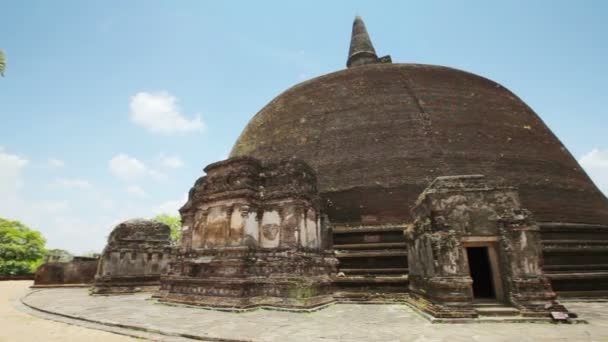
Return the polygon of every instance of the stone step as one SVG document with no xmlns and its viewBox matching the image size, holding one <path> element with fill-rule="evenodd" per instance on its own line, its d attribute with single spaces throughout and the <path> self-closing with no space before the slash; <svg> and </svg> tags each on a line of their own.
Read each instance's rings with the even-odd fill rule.
<svg viewBox="0 0 608 342">
<path fill-rule="evenodd" d="M 336 226 L 332 229 L 333 234 L 341 234 L 362 233 L 377 233 L 397 231 L 401 232 L 407 227 L 404 225 L 379 225 L 377 226 Z"/>
<path fill-rule="evenodd" d="M 474 308 L 478 315 L 483 316 L 516 316 L 520 315 L 520 311 L 512 307 L 500 306 L 481 306 L 475 305 L 475 308 Z"/>
<path fill-rule="evenodd" d="M 545 245 L 555 244 L 556 245 L 562 244 L 563 245 L 608 245 L 608 240 L 604 240 L 600 239 L 594 240 L 572 239 L 551 240 L 547 239 L 542 241 Z"/>
<path fill-rule="evenodd" d="M 543 242 L 543 253 L 550 254 L 564 253 L 565 254 L 599 254 L 608 253 L 608 245 L 592 246 L 587 246 L 583 248 L 574 248 L 571 246 L 563 247 L 559 245 L 549 245 Z"/>
<path fill-rule="evenodd" d="M 335 254 L 338 259 L 343 258 L 361 258 L 384 257 L 407 256 L 407 252 L 405 250 L 396 249 L 392 250 L 368 250 L 346 251 L 336 250 Z"/>
<path fill-rule="evenodd" d="M 608 272 L 572 272 L 564 273 L 566 272 L 558 273 L 548 272 L 544 274 L 551 280 L 560 280 L 564 279 L 573 280 L 585 280 L 604 279 L 608 279 Z"/>
<path fill-rule="evenodd" d="M 473 305 L 475 308 L 480 307 L 508 307 L 503 304 L 498 302 L 495 300 L 481 301 L 483 300 L 476 300 Z"/>
<path fill-rule="evenodd" d="M 351 276 L 337 277 L 333 279 L 334 283 L 347 283 L 354 284 L 352 283 L 363 284 L 407 284 L 409 283 L 407 275 L 401 275 L 397 276 Z"/>
<path fill-rule="evenodd" d="M 334 244 L 334 250 L 347 250 L 368 249 L 391 249 L 400 248 L 405 249 L 408 245 L 404 242 L 383 242 L 379 243 L 371 243 L 349 244 Z"/>
<path fill-rule="evenodd" d="M 546 272 L 558 271 L 573 272 L 598 271 L 608 271 L 608 264 L 587 264 L 575 265 L 571 264 L 567 265 L 548 265 L 544 264 L 543 270 Z"/>
<path fill-rule="evenodd" d="M 396 291 L 385 293 L 374 293 L 366 290 L 364 291 L 338 291 L 334 293 L 334 298 L 340 302 L 353 303 L 373 303 L 386 304 L 387 302 L 404 301 L 408 298 L 408 291 Z"/>
<path fill-rule="evenodd" d="M 339 270 L 347 275 L 352 274 L 379 274 L 394 273 L 406 275 L 408 271 L 408 268 L 342 268 Z"/>
<path fill-rule="evenodd" d="M 555 290 L 556 292 L 562 300 L 566 298 L 579 301 L 580 300 L 604 301 L 608 300 L 608 290 L 569 290 L 563 291 Z"/>
</svg>

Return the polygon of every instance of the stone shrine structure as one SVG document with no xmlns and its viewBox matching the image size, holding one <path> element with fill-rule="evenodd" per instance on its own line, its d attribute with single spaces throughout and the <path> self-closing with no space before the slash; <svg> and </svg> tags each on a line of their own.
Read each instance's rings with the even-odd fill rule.
<svg viewBox="0 0 608 342">
<path fill-rule="evenodd" d="M 549 311 L 566 311 L 564 307 L 558 304 L 550 283 L 542 270 L 542 250 L 540 236 L 540 229 L 528 210 L 521 208 L 518 194 L 515 189 L 490 185 L 482 175 L 439 177 L 421 194 L 412 211 L 413 222 L 405 232 L 408 249 L 410 291 L 415 305 L 436 317 L 478 317 L 473 302 L 480 299 L 493 299 L 503 303 L 507 303 L 520 310 L 523 316 L 543 316 Z"/>
<path fill-rule="evenodd" d="M 337 261 L 332 254 L 325 251 L 328 231 L 322 216 L 314 171 L 304 163 L 296 160 L 287 160 L 270 163 L 262 163 L 254 158 L 238 157 L 212 164 L 205 168 L 207 175 L 198 179 L 190 191 L 188 201 L 181 210 L 183 229 L 182 243 L 179 255 L 171 265 L 168 275 L 162 278 L 162 285 L 159 297 L 161 301 L 166 301 L 217 307 L 246 308 L 265 305 L 308 308 L 332 302 L 331 276 L 335 275 Z"/>
<path fill-rule="evenodd" d="M 92 294 L 109 294 L 137 292 L 147 290 L 158 290 L 160 283 L 160 275 L 166 272 L 167 267 L 173 256 L 169 226 L 163 223 L 149 220 L 135 219 L 118 224 L 113 230 L 108 239 L 108 243 L 104 250 L 97 266 Z"/>
</svg>

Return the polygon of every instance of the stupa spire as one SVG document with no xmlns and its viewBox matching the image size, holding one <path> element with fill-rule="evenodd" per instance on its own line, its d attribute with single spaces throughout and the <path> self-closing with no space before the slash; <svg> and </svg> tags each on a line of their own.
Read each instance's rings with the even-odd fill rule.
<svg viewBox="0 0 608 342">
<path fill-rule="evenodd" d="M 353 24 L 348 58 L 347 63 L 347 67 L 353 67 L 361 65 L 377 63 L 391 62 L 389 55 L 378 59 L 378 57 L 372 43 L 363 20 L 360 16 L 356 16 Z"/>
</svg>

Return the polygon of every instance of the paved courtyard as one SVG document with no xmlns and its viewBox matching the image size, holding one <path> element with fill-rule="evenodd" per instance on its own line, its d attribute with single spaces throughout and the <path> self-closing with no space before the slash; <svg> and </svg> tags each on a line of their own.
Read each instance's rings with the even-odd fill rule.
<svg viewBox="0 0 608 342">
<path fill-rule="evenodd" d="M 29 291 L 28 287 L 33 283 L 30 281 L 0 281 L 0 341 L 3 342 L 31 342 L 79 341 L 96 342 L 111 342 L 136 341 L 135 339 L 108 332 L 96 330 L 92 330 L 84 327 L 66 324 L 36 317 L 15 308 L 15 301 Z"/>
<path fill-rule="evenodd" d="M 259 310 L 242 313 L 233 313 L 195 308 L 170 306 L 155 303 L 145 294 L 104 297 L 90 297 L 87 289 L 79 288 L 34 290 L 22 301 L 30 306 L 69 317 L 87 320 L 89 326 L 95 327 L 95 322 L 104 324 L 96 326 L 127 326 L 159 333 L 144 338 L 164 340 L 182 339 L 178 336 L 188 336 L 200 339 L 216 339 L 258 341 L 463 341 L 608 341 L 608 303 L 594 303 L 568 302 L 567 305 L 589 324 L 510 323 L 436 324 L 432 324 L 405 305 L 371 305 L 337 304 L 313 313 L 299 313 Z M 0 332 L 4 327 L 4 318 L 0 323 Z"/>
</svg>

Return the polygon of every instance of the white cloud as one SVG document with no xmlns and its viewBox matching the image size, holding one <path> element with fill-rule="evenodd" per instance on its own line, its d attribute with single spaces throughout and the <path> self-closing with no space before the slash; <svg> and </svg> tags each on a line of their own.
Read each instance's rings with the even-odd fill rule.
<svg viewBox="0 0 608 342">
<path fill-rule="evenodd" d="M 116 204 L 113 200 L 100 196 L 98 196 L 97 200 L 96 198 L 97 203 L 102 209 L 109 210 L 115 209 L 116 205 Z"/>
<path fill-rule="evenodd" d="M 152 133 L 171 134 L 198 131 L 202 131 L 205 125 L 201 118 L 200 114 L 196 114 L 193 118 L 188 118 L 183 115 L 177 105 L 177 98 L 166 92 L 149 93 L 147 92 L 140 92 L 131 97 L 130 106 L 130 111 L 131 120 L 136 124 L 145 128 Z"/>
<path fill-rule="evenodd" d="M 11 154 L 5 151 L 4 147 L 0 146 L 0 165 L 1 169 L 7 169 L 12 167 L 17 168 L 21 168 L 25 166 L 28 162 L 28 160 L 17 155 Z"/>
<path fill-rule="evenodd" d="M 109 162 L 109 167 L 112 174 L 118 178 L 125 180 L 131 180 L 139 178 L 145 175 L 147 172 L 146 166 L 142 162 L 135 158 L 129 156 L 125 154 L 118 154 L 112 158 Z"/>
<path fill-rule="evenodd" d="M 88 181 L 80 179 L 72 179 L 60 178 L 62 179 L 58 179 L 51 184 L 55 186 L 66 188 L 84 189 L 88 189 L 92 188 L 92 186 Z"/>
<path fill-rule="evenodd" d="M 160 208 L 155 205 L 147 205 L 141 201 L 122 196 L 114 198 L 108 196 L 112 191 L 103 187 L 95 186 L 82 179 L 61 178 L 47 180 L 53 186 L 70 187 L 84 190 L 68 194 L 66 198 L 56 198 L 67 194 L 54 188 L 40 189 L 35 194 L 27 188 L 30 184 L 35 185 L 39 178 L 35 175 L 29 173 L 37 170 L 28 170 L 30 163 L 26 158 L 11 151 L 10 153 L 0 147 L 0 217 L 21 221 L 26 225 L 41 232 L 47 241 L 46 247 L 66 249 L 76 254 L 91 250 L 101 251 L 107 241 L 107 237 L 117 222 L 136 217 L 152 217 L 158 214 L 160 209 L 167 212 L 169 207 L 175 208 L 184 203 L 175 205 L 165 204 Z M 136 196 L 142 195 L 143 189 L 132 186 L 126 189 Z M 146 177 L 153 177 L 144 166 Z M 43 190 L 51 190 L 48 194 Z"/>
<path fill-rule="evenodd" d="M 0 195 L 0 201 L 10 201 L 10 195 L 14 195 L 23 184 L 22 176 L 22 172 L 28 163 L 28 160 L 17 155 L 8 153 L 0 146 Z"/>
<path fill-rule="evenodd" d="M 188 196 L 189 195 L 185 194 L 184 195 L 181 199 L 177 200 L 172 200 L 162 203 L 158 206 L 157 211 L 159 214 L 178 215 L 179 215 L 179 210 L 187 201 Z"/>
<path fill-rule="evenodd" d="M 167 175 L 164 174 L 155 170 L 148 170 L 148 175 L 153 179 L 158 181 L 167 179 Z"/>
<path fill-rule="evenodd" d="M 161 155 L 160 159 L 163 166 L 174 169 L 181 168 L 184 164 L 182 160 L 177 156 L 167 156 Z"/>
<path fill-rule="evenodd" d="M 61 168 L 65 166 L 65 162 L 62 160 L 53 158 L 49 158 L 47 162 L 48 167 L 53 168 Z"/>
<path fill-rule="evenodd" d="M 123 153 L 120 153 L 112 158 L 109 162 L 109 168 L 111 173 L 118 178 L 127 181 L 131 181 L 139 179 L 145 176 L 147 176 L 155 180 L 163 180 L 167 178 L 165 174 L 149 168 L 141 161 L 136 158 L 130 156 Z"/>
<path fill-rule="evenodd" d="M 608 196 L 608 150 L 601 150 L 596 148 L 591 151 L 585 154 L 580 158 L 579 162 L 585 169 L 588 174 L 593 180 L 598 187 Z"/>
<path fill-rule="evenodd" d="M 39 203 L 38 202 L 37 207 L 47 215 L 53 215 L 67 212 L 70 208 L 70 204 L 66 201 L 43 201 Z"/>
<path fill-rule="evenodd" d="M 146 197 L 147 195 L 147 193 L 139 186 L 135 185 L 131 185 L 127 187 L 127 193 L 139 197 Z"/>
</svg>

